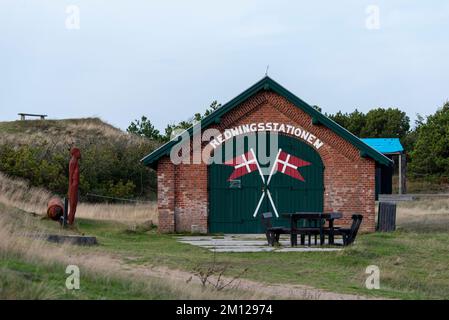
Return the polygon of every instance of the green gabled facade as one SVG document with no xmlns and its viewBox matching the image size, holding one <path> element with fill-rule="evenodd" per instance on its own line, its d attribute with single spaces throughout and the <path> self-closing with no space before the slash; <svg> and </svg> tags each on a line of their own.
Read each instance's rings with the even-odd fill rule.
<svg viewBox="0 0 449 320">
<path fill-rule="evenodd" d="M 311 116 L 313 124 L 318 125 L 322 125 L 328 128 L 340 136 L 360 150 L 361 157 L 367 157 L 371 158 L 381 165 L 391 166 L 394 162 L 371 147 L 347 130 L 299 98 L 269 77 L 266 76 L 249 88 L 202 120 L 201 124 L 203 129 L 214 123 L 219 123 L 222 116 L 245 101 L 259 92 L 269 90 L 278 94 Z M 177 137 L 163 145 L 142 159 L 143 164 L 154 167 L 158 159 L 169 154 L 172 147 L 179 141 L 180 137 Z M 191 136 L 193 130 L 193 126 L 187 130 Z"/>
</svg>

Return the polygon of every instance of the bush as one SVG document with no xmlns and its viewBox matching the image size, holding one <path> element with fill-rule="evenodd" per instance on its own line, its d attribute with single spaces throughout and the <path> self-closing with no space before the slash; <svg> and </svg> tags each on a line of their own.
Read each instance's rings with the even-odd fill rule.
<svg viewBox="0 0 449 320">
<path fill-rule="evenodd" d="M 410 170 L 412 174 L 419 175 L 435 175 L 441 177 L 449 177 L 449 101 L 433 115 L 428 116 L 426 123 L 423 123 L 417 130 L 417 137 L 414 150 L 411 154 Z"/>
</svg>

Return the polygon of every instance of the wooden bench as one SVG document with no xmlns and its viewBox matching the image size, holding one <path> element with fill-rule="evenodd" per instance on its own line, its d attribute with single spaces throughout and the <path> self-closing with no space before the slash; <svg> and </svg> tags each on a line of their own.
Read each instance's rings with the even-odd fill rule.
<svg viewBox="0 0 449 320">
<path fill-rule="evenodd" d="M 273 227 L 271 222 L 272 216 L 273 216 L 271 212 L 266 212 L 261 214 L 262 224 L 265 230 L 266 237 L 267 239 L 268 245 L 273 246 L 277 244 L 279 244 L 279 239 L 281 234 L 290 234 L 291 230 L 291 229 L 284 227 Z"/>
<path fill-rule="evenodd" d="M 27 115 L 29 117 L 38 117 L 42 120 L 46 120 L 44 119 L 48 116 L 47 115 L 39 114 L 20 113 L 17 114 L 20 116 L 20 120 L 26 120 Z"/>
<path fill-rule="evenodd" d="M 338 236 L 338 235 L 342 236 L 343 240 L 343 246 L 346 246 L 351 244 L 355 241 L 358 231 L 363 219 L 363 216 L 359 214 L 355 214 L 351 216 L 353 221 L 350 228 L 335 228 L 334 230 L 330 230 L 327 228 L 324 230 L 325 234 L 330 234 L 332 231 L 332 236 Z"/>
</svg>

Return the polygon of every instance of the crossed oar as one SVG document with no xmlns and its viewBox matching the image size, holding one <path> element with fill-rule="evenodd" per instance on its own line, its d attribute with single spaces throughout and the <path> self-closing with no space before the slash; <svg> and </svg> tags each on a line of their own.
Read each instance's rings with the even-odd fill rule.
<svg viewBox="0 0 449 320">
<path fill-rule="evenodd" d="M 276 168 L 279 156 L 282 150 L 280 148 L 277 154 L 274 162 L 271 168 L 269 177 L 268 178 L 266 185 L 265 182 L 265 178 L 260 167 L 253 149 L 250 149 L 250 150 L 252 154 L 259 172 L 260 176 L 265 187 L 262 191 L 262 194 L 255 210 L 253 217 L 256 217 L 262 203 L 265 196 L 265 194 L 264 189 L 273 208 L 276 217 L 280 217 L 278 213 L 270 192 L 268 188 L 270 182 Z"/>
</svg>

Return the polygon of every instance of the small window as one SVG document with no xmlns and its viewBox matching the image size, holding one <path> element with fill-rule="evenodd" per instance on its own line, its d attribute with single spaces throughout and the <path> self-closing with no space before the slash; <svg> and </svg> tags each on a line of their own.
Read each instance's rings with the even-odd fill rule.
<svg viewBox="0 0 449 320">
<path fill-rule="evenodd" d="M 230 181 L 229 187 L 233 189 L 240 189 L 241 187 L 241 180 L 230 180 L 229 183 Z"/>
</svg>

